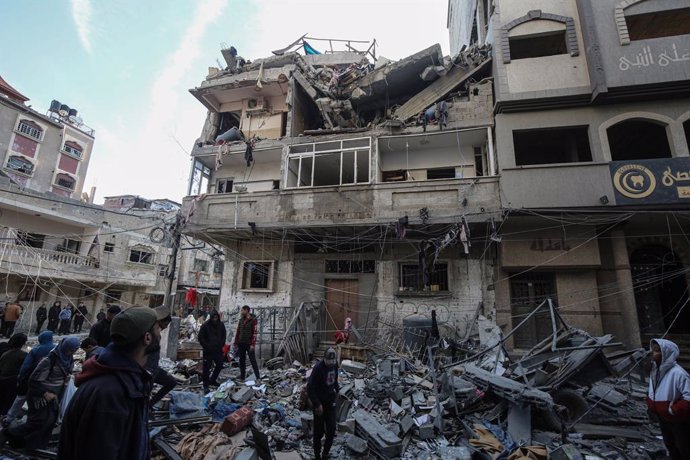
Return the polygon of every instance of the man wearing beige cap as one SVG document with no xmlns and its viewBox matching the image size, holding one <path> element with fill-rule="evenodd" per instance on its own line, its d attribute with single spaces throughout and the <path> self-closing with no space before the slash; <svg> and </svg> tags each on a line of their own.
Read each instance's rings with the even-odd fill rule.
<svg viewBox="0 0 690 460">
<path fill-rule="evenodd" d="M 151 376 L 144 368 L 148 354 L 154 353 L 160 349 L 160 321 L 164 312 L 146 307 L 131 307 L 116 315 L 112 321 L 110 331 L 112 341 L 101 354 L 86 361 L 81 372 L 74 380 L 78 388 L 70 403 L 62 422 L 58 454 L 58 459 L 83 460 L 91 459 L 108 460 L 123 459 L 134 460 L 150 458 L 149 438 L 147 428 L 148 407 L 151 388 Z"/>
</svg>

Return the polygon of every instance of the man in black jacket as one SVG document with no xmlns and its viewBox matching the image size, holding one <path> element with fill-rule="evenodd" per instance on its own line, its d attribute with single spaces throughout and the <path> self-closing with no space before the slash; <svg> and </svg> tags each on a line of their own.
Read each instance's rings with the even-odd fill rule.
<svg viewBox="0 0 690 460">
<path fill-rule="evenodd" d="M 47 318 L 47 309 L 45 305 L 45 303 L 43 303 L 36 311 L 36 319 L 37 323 L 35 331 L 36 335 L 40 334 L 43 325 Z"/>
<path fill-rule="evenodd" d="M 90 330 L 89 337 L 94 338 L 97 342 L 98 346 L 105 347 L 111 342 L 111 322 L 116 315 L 121 311 L 120 306 L 112 305 L 108 307 L 105 318 L 92 326 Z"/>
<path fill-rule="evenodd" d="M 202 375 L 204 391 L 208 392 L 210 384 L 215 385 L 219 385 L 217 379 L 222 369 L 224 359 L 222 350 L 226 339 L 226 330 L 224 325 L 220 320 L 219 314 L 215 309 L 210 314 L 210 319 L 203 324 L 199 331 L 198 338 L 203 350 L 203 364 Z M 210 379 L 208 378 L 213 366 L 213 373 Z"/>
<path fill-rule="evenodd" d="M 60 311 L 62 310 L 61 305 L 61 301 L 55 301 L 51 307 L 48 312 L 48 322 L 47 329 L 55 333 L 58 331 L 59 317 Z"/>
<path fill-rule="evenodd" d="M 336 398 L 340 389 L 338 381 L 338 370 L 336 356 L 336 351 L 330 347 L 326 352 L 323 359 L 315 365 L 308 380 L 307 387 L 307 392 L 314 409 L 314 428 L 313 447 L 316 460 L 327 459 L 335 436 L 336 422 Z M 323 452 L 321 450 L 321 439 L 325 432 L 325 440 Z"/>
<path fill-rule="evenodd" d="M 60 460 L 142 460 L 150 458 L 149 436 L 147 430 L 148 400 L 152 385 L 149 373 L 142 367 L 146 362 L 147 355 L 160 350 L 160 332 L 159 319 L 154 309 L 146 307 L 130 307 L 114 317 L 111 326 L 112 343 L 98 356 L 87 360 L 75 382 L 78 388 L 69 404 L 61 426 L 58 456 Z"/>
</svg>

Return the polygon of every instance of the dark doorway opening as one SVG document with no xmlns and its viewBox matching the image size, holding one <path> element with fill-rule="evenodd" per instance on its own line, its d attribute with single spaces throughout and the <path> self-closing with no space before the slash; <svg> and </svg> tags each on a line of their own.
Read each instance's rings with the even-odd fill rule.
<svg viewBox="0 0 690 460">
<path fill-rule="evenodd" d="M 634 119 L 620 122 L 608 128 L 607 133 L 611 153 L 612 161 L 670 158 L 672 155 L 665 125 L 656 122 L 645 120 Z"/>
<path fill-rule="evenodd" d="M 551 298 L 555 305 L 557 304 L 555 274 L 546 272 L 530 272 L 525 274 L 515 275 L 510 280 L 510 288 L 512 321 L 513 327 L 517 325 L 522 321 L 538 306 L 547 299 Z M 514 335 L 514 347 L 526 349 L 531 348 L 549 336 L 552 332 L 551 319 L 549 309 L 544 307 L 517 330 Z"/>
<path fill-rule="evenodd" d="M 640 330 L 642 334 L 662 334 L 670 328 L 669 332 L 673 334 L 685 334 L 690 332 L 690 308 L 683 308 L 688 299 L 687 279 L 684 266 L 675 253 L 666 246 L 658 245 L 647 245 L 635 250 L 630 257 L 630 262 Z"/>
<path fill-rule="evenodd" d="M 690 148 L 690 119 L 686 121 L 685 121 L 683 125 L 684 130 L 685 134 L 686 142 L 688 146 L 689 150 Z"/>
</svg>

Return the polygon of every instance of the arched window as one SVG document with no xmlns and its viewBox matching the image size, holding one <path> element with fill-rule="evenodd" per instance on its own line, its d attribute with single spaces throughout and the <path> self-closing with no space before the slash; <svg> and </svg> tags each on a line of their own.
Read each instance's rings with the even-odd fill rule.
<svg viewBox="0 0 690 460">
<path fill-rule="evenodd" d="M 628 45 L 631 41 L 642 40 L 690 34 L 690 7 L 675 8 L 671 9 L 667 7 L 662 9 L 651 1 L 645 0 L 624 0 L 615 7 L 615 21 L 621 45 Z"/>
<path fill-rule="evenodd" d="M 67 174 L 61 173 L 56 175 L 55 181 L 55 185 L 72 190 L 75 188 L 76 180 L 71 176 Z"/>
<path fill-rule="evenodd" d="M 540 10 L 530 10 L 527 15 L 516 19 L 504 25 L 501 29 L 501 43 L 503 63 L 507 64 L 513 59 L 538 57 L 562 54 L 579 55 L 579 47 L 573 18 L 549 13 L 545 13 Z M 561 23 L 563 27 L 556 25 L 547 27 L 537 32 L 515 36 L 511 36 L 511 30 L 531 21 L 538 21 L 546 23 Z"/>
<path fill-rule="evenodd" d="M 672 154 L 667 133 L 666 125 L 656 121 L 641 119 L 628 119 L 610 126 L 607 131 L 612 161 L 670 158 Z"/>
<path fill-rule="evenodd" d="M 64 145 L 63 150 L 67 153 L 75 157 L 80 158 L 81 158 L 83 150 L 82 146 L 76 142 L 72 141 L 66 141 Z"/>
<path fill-rule="evenodd" d="M 31 120 L 25 119 L 21 119 L 18 124 L 17 131 L 22 134 L 35 140 L 40 141 L 42 136 L 43 130 L 37 123 Z"/>
<path fill-rule="evenodd" d="M 28 175 L 32 175 L 34 170 L 34 164 L 27 159 L 21 156 L 13 155 L 9 157 L 6 167 L 7 169 Z"/>
</svg>

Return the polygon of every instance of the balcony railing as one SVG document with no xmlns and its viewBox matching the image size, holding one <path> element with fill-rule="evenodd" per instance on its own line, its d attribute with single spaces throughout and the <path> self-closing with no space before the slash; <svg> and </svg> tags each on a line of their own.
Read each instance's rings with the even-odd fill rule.
<svg viewBox="0 0 690 460">
<path fill-rule="evenodd" d="M 88 256 L 84 256 L 67 252 L 61 252 L 44 249 L 18 245 L 10 246 L 10 256 L 20 257 L 25 259 L 42 260 L 51 263 L 98 268 L 99 264 L 95 258 Z"/>
</svg>

